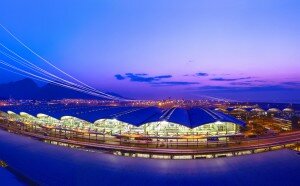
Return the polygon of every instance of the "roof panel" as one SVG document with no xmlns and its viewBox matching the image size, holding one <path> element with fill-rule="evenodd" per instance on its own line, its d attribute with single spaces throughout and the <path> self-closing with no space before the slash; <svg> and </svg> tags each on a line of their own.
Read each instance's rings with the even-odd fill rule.
<svg viewBox="0 0 300 186">
<path fill-rule="evenodd" d="M 187 127 L 191 127 L 189 116 L 189 115 L 186 109 L 180 108 L 174 108 L 169 114 L 166 119 L 166 121 L 179 124 L 183 125 Z"/>
<path fill-rule="evenodd" d="M 192 108 L 188 110 L 188 111 L 190 118 L 191 124 L 191 128 L 197 127 L 206 124 L 216 122 L 218 118 L 217 118 L 206 110 L 207 109 L 199 108 Z"/>
<path fill-rule="evenodd" d="M 146 108 L 140 108 L 132 111 L 132 112 L 121 115 L 116 118 L 117 120 L 132 124 L 138 126 L 143 125 L 141 124 L 147 123 L 150 118 L 154 116 L 158 115 L 162 113 L 161 109 L 160 109 L 156 107 L 148 107 Z"/>
</svg>

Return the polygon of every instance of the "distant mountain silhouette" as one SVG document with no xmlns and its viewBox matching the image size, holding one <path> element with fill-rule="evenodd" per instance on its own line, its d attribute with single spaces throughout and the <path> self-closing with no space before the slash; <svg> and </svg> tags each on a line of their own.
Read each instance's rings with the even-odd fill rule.
<svg viewBox="0 0 300 186">
<path fill-rule="evenodd" d="M 66 98 L 81 99 L 101 99 L 101 98 L 83 93 L 72 90 L 51 84 L 47 84 L 43 86 L 39 87 L 32 79 L 27 78 L 25 79 L 5 84 L 0 84 L 0 98 L 5 99 L 11 98 L 16 99 L 28 99 L 43 100 L 62 99 Z M 113 93 L 107 93 L 112 95 L 122 97 L 117 94 Z"/>
<path fill-rule="evenodd" d="M 0 97 L 6 98 L 25 99 L 32 99 L 37 97 L 38 96 L 39 88 L 35 82 L 30 79 L 26 78 L 27 79 L 19 80 L 21 81 L 12 82 L 5 84 L 0 84 Z"/>
</svg>

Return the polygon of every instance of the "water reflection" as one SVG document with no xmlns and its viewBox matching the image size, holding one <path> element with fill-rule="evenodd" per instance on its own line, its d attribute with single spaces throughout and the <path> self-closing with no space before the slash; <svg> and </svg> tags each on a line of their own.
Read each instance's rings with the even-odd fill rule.
<svg viewBox="0 0 300 186">
<path fill-rule="evenodd" d="M 56 146 L 33 140 L 30 138 L 8 133 L 0 130 L 0 157 L 9 163 L 8 164 L 39 183 L 50 185 L 125 185 L 168 185 L 172 184 L 179 185 L 193 185 L 197 184 L 222 185 L 251 185 L 259 183 L 276 184 L 286 185 L 288 183 L 292 184 L 296 182 L 300 175 L 300 156 L 291 151 L 285 150 L 245 156 L 204 160 L 165 160 L 134 158 L 124 157 L 95 152 L 87 152 L 82 150 L 72 149 L 66 147 Z"/>
</svg>

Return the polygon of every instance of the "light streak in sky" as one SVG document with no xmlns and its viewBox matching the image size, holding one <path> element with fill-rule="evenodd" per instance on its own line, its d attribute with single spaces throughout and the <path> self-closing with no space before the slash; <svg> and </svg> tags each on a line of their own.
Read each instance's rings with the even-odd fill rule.
<svg viewBox="0 0 300 186">
<path fill-rule="evenodd" d="M 39 67 L 25 59 L 11 50 L 7 48 L 7 47 L 0 43 L 1 46 L 11 53 L 19 58 L 19 59 L 16 58 L 2 51 L 0 52 L 4 55 L 14 61 L 32 70 L 49 78 L 52 78 L 52 80 L 50 79 L 44 78 L 20 69 L 7 63 L 3 61 L 0 63 L 14 69 L 30 75 L 40 80 L 43 80 L 48 82 L 62 85 L 67 88 L 67 87 L 90 94 L 100 97 L 104 97 L 108 99 L 119 100 L 127 101 L 126 99 L 110 95 L 100 91 L 86 84 L 70 75 L 57 67 L 32 50 L 32 49 L 25 44 L 17 37 L 5 27 L 1 24 L 0 25 L 1 27 L 20 44 L 44 62 L 46 63 L 58 71 L 79 83 L 81 83 L 79 85 L 75 83 L 68 81 L 53 74 Z M 60 81 L 60 83 L 56 82 L 58 81 L 53 81 L 53 77 L 55 79 Z"/>
<path fill-rule="evenodd" d="M 49 72 L 45 70 L 40 68 L 34 64 L 25 59 L 8 48 L 2 44 L 0 42 L 0 45 L 10 52 L 14 55 L 18 57 L 20 59 L 17 59 L 6 53 L 2 51 L 0 51 L 0 53 L 1 53 L 7 57 L 20 64 L 32 70 L 45 76 L 49 78 L 52 78 L 53 81 L 63 81 L 65 83 L 69 84 L 73 86 L 77 86 L 79 88 L 90 91 L 89 89 L 80 85 L 78 85 L 74 83 L 61 78 L 56 76 Z M 92 92 L 94 92 L 93 90 Z M 53 79 L 54 77 L 54 80 Z"/>
<path fill-rule="evenodd" d="M 2 60 L 0 60 L 0 64 L 4 65 L 4 66 L 8 67 L 14 70 L 10 70 L 6 68 L 1 68 L 7 70 L 14 73 L 17 71 L 17 74 L 27 77 L 33 78 L 40 81 L 45 82 L 46 82 L 63 87 L 75 90 L 76 91 L 84 93 L 91 95 L 100 97 L 99 94 L 87 91 L 85 91 L 69 85 L 63 84 L 59 82 L 52 81 L 48 79 L 31 73 L 25 70 L 23 70 L 8 63 Z M 109 99 L 109 97 L 101 96 L 103 98 Z"/>
</svg>

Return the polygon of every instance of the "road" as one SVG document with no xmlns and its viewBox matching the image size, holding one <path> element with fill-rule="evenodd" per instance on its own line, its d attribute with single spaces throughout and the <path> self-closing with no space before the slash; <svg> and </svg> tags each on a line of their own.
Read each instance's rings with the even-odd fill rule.
<svg viewBox="0 0 300 186">
<path fill-rule="evenodd" d="M 183 155 L 206 154 L 217 154 L 230 152 L 249 151 L 257 149 L 261 149 L 274 150 L 270 147 L 276 147 L 281 146 L 282 148 L 286 145 L 291 144 L 295 144 L 300 142 L 300 131 L 291 132 L 272 137 L 257 139 L 250 139 L 244 140 L 239 144 L 234 143 L 229 145 L 225 147 L 195 148 L 188 149 L 166 148 L 159 148 L 161 147 L 153 148 L 142 147 L 123 145 L 116 144 L 98 143 L 93 143 L 89 142 L 66 139 L 48 136 L 43 135 L 30 132 L 22 131 L 18 131 L 20 134 L 36 138 L 40 140 L 54 141 L 74 145 L 90 148 L 104 150 L 113 152 L 117 151 L 133 153 L 161 154 L 168 155 Z"/>
</svg>

